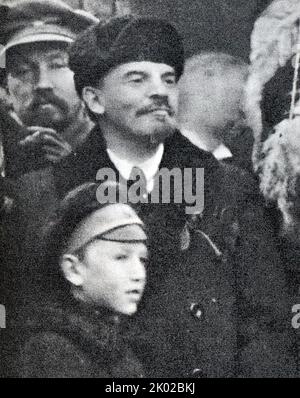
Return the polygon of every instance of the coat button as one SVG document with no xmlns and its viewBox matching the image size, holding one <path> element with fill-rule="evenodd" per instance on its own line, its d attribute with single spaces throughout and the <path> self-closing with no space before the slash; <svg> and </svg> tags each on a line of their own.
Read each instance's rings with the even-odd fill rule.
<svg viewBox="0 0 300 398">
<path fill-rule="evenodd" d="M 199 319 L 199 320 L 203 318 L 204 314 L 203 308 L 197 303 L 192 303 L 190 307 L 191 314 L 197 319 Z"/>
</svg>

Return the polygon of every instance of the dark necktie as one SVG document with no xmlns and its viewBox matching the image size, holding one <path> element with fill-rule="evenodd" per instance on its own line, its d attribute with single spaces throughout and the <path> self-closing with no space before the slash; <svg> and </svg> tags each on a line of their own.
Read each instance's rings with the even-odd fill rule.
<svg viewBox="0 0 300 398">
<path fill-rule="evenodd" d="M 148 196 L 147 187 L 147 183 L 145 175 L 142 169 L 138 167 L 133 167 L 130 176 L 128 180 L 130 189 L 129 194 L 133 195 L 134 200 L 136 200 L 140 197 L 141 202 L 145 202 Z M 129 199 L 130 201 L 130 196 Z"/>
</svg>

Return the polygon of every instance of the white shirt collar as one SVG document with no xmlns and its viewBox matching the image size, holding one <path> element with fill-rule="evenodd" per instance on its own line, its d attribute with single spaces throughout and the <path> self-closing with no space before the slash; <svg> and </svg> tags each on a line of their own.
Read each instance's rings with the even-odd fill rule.
<svg viewBox="0 0 300 398">
<path fill-rule="evenodd" d="M 193 131 L 185 129 L 182 129 L 181 132 L 185 137 L 189 139 L 192 143 L 193 144 L 199 148 L 209 152 L 209 151 L 206 144 L 201 140 L 199 136 L 194 133 Z M 229 148 L 225 146 L 225 145 L 221 143 L 212 153 L 217 160 L 222 160 L 230 158 L 234 157 L 233 156 Z"/>
<path fill-rule="evenodd" d="M 133 167 L 139 167 L 143 172 L 145 176 L 147 183 L 147 191 L 150 192 L 152 191 L 154 184 L 154 178 L 159 169 L 160 164 L 163 156 L 164 150 L 164 145 L 161 143 L 157 149 L 156 153 L 151 157 L 139 164 L 135 164 L 131 162 L 126 159 L 121 159 L 113 152 L 109 149 L 107 149 L 108 156 L 124 179 L 129 180 Z"/>
<path fill-rule="evenodd" d="M 212 152 L 216 159 L 218 160 L 222 160 L 230 158 L 234 157 L 233 156 L 229 148 L 224 145 L 225 144 L 221 144 Z"/>
</svg>

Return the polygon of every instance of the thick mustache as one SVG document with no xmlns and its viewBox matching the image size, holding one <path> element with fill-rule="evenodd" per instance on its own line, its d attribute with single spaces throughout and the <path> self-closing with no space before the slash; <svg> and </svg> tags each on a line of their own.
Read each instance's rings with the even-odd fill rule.
<svg viewBox="0 0 300 398">
<path fill-rule="evenodd" d="M 167 111 L 170 116 L 172 116 L 176 113 L 175 112 L 171 106 L 167 104 L 162 105 L 158 104 L 155 104 L 150 106 L 144 107 L 140 109 L 136 112 L 137 116 L 141 116 L 145 114 L 147 114 L 153 112 L 157 110 L 162 110 Z"/>
<path fill-rule="evenodd" d="M 54 105 L 63 110 L 66 110 L 67 107 L 65 102 L 62 100 L 53 95 L 45 94 L 45 95 L 40 94 L 35 96 L 30 106 L 30 110 L 35 111 L 38 107 L 42 105 L 49 104 Z"/>
</svg>

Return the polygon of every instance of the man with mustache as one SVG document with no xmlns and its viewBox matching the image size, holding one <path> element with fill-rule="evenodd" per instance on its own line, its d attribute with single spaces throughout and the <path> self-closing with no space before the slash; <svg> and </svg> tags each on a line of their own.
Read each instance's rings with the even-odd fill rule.
<svg viewBox="0 0 300 398">
<path fill-rule="evenodd" d="M 286 307 L 284 277 L 273 239 L 266 223 L 254 183 L 242 178 L 238 170 L 230 172 L 209 153 L 195 147 L 177 130 L 175 119 L 178 95 L 177 84 L 184 68 L 184 53 L 182 41 L 174 27 L 167 22 L 151 18 L 119 17 L 103 25 L 95 25 L 79 36 L 70 51 L 70 67 L 74 73 L 75 85 L 78 93 L 84 100 L 96 126 L 80 149 L 66 158 L 55 167 L 57 186 L 61 194 L 86 181 L 103 180 L 98 171 L 107 173 L 107 180 L 115 176 L 128 181 L 137 167 L 142 181 L 139 198 L 139 213 L 149 230 L 150 264 L 147 277 L 148 282 L 139 312 L 129 323 L 129 331 L 139 332 L 132 342 L 148 376 L 159 377 L 242 377 L 290 376 L 294 374 L 294 361 L 289 351 L 290 307 Z M 168 202 L 161 197 L 158 204 L 148 200 L 157 184 L 156 176 L 163 170 L 178 170 L 183 174 L 188 169 L 204 169 L 204 211 L 186 215 L 186 203 L 177 203 L 172 196 Z M 195 189 L 199 181 L 191 179 L 188 185 Z M 175 190 L 180 188 L 175 179 Z"/>
<path fill-rule="evenodd" d="M 25 0 L 0 7 L 0 41 L 3 45 L 1 53 L 5 73 L 4 82 L 11 111 L 3 110 L 0 123 L 4 150 L 4 179 L 11 182 L 14 187 L 14 200 L 20 215 L 13 239 L 9 239 L 9 246 L 14 255 L 12 260 L 8 260 L 9 254 L 5 251 L 1 269 L 4 273 L 6 285 L 18 296 L 22 301 L 30 289 L 26 282 L 34 281 L 36 257 L 40 255 L 41 234 L 51 210 L 56 206 L 57 198 L 53 180 L 53 165 L 76 149 L 86 138 L 91 128 L 92 124 L 86 113 L 82 100 L 77 95 L 74 84 L 72 71 L 68 67 L 68 48 L 79 33 L 98 20 L 87 13 L 78 12 L 59 0 L 33 1 Z M 23 298 L 19 283 L 15 282 L 19 278 L 25 290 Z M 8 304 L 8 295 L 3 295 L 3 304 Z M 3 264 L 11 263 L 5 272 Z M 17 302 L 14 296 L 13 305 Z M 20 241 L 16 238 L 20 235 Z M 32 284 L 38 288 L 38 284 Z"/>
<path fill-rule="evenodd" d="M 24 151 L 35 151 L 37 156 L 43 157 L 44 162 L 57 162 L 85 139 L 91 125 L 85 113 L 83 104 L 76 93 L 73 81 L 73 75 L 68 66 L 68 58 L 67 49 L 78 33 L 98 20 L 90 15 L 76 12 L 59 0 L 41 1 L 25 1 L 15 2 L 11 7 L 2 6 L 1 13 L 1 41 L 4 46 L 0 56 L 5 57 L 5 83 L 9 99 L 16 117 L 20 124 L 28 128 L 26 137 L 21 142 Z M 8 174 L 10 169 L 8 165 Z"/>
</svg>

